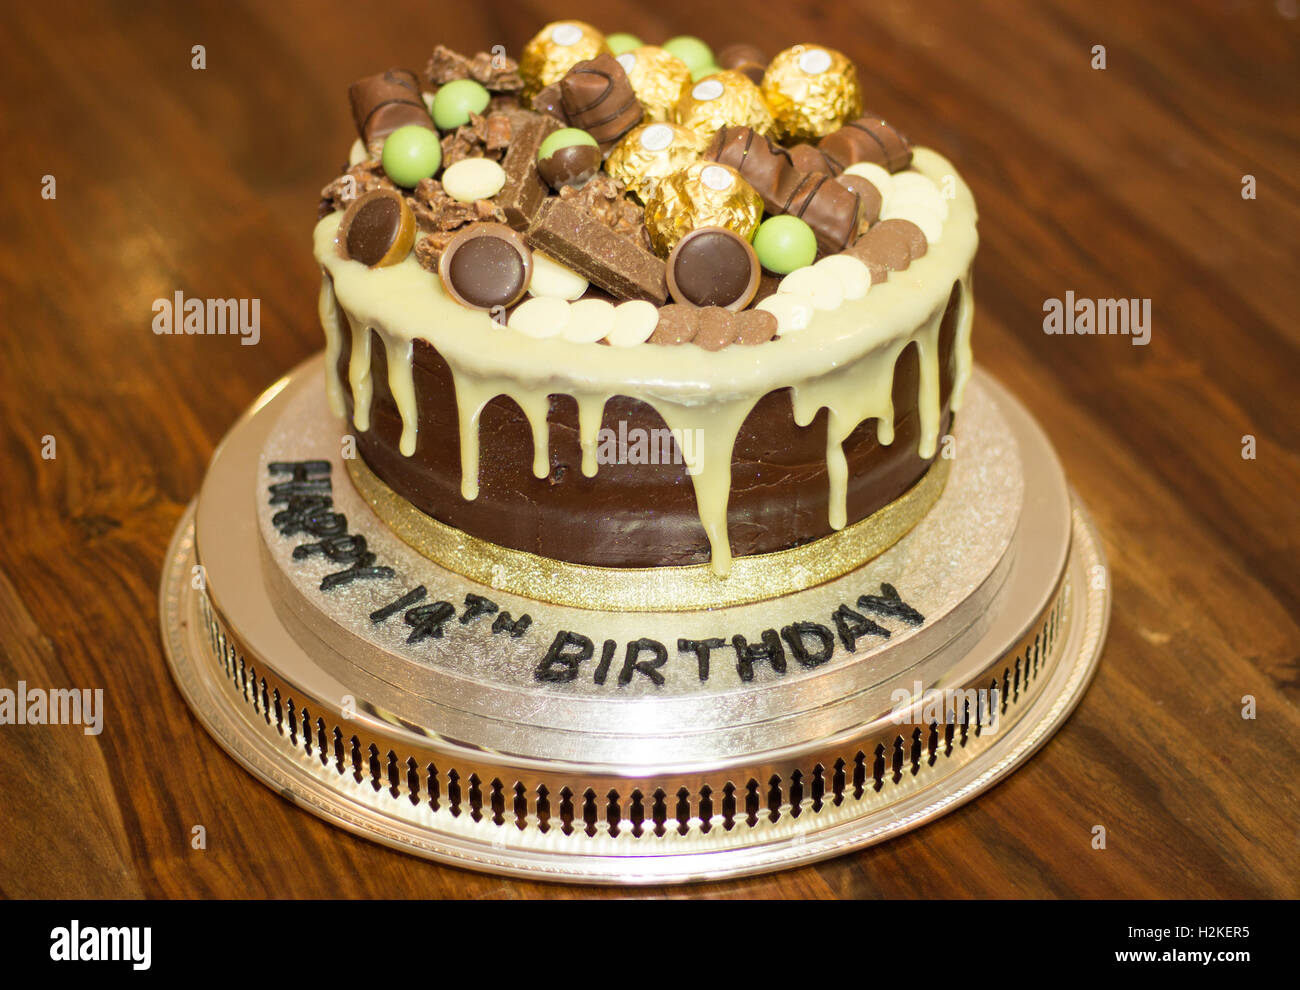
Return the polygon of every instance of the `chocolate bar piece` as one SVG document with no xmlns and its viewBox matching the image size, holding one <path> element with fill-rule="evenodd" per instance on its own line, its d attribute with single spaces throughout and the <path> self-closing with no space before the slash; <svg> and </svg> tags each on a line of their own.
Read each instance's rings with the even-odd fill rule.
<svg viewBox="0 0 1300 990">
<path fill-rule="evenodd" d="M 849 246 L 857 235 L 860 205 L 857 193 L 832 179 L 830 175 L 823 173 L 803 173 L 790 169 L 778 194 L 783 200 L 780 212 L 801 218 L 811 227 L 816 236 L 819 250 L 826 253 L 837 253 Z"/>
<path fill-rule="evenodd" d="M 560 83 L 564 113 L 571 126 L 586 130 L 600 145 L 602 152 L 607 154 L 627 132 L 642 122 L 644 111 L 621 64 L 609 52 L 603 52 L 595 58 L 577 63 L 566 74 Z"/>
<path fill-rule="evenodd" d="M 910 141 L 894 127 L 875 115 L 867 114 L 848 123 L 820 140 L 818 147 L 836 174 L 853 164 L 860 162 L 871 162 L 882 166 L 892 173 L 909 167 L 912 157 Z"/>
<path fill-rule="evenodd" d="M 788 153 L 751 128 L 742 126 L 725 126 L 718 129 L 703 158 L 733 167 L 762 197 L 768 213 L 779 213 L 784 202 L 777 196 L 782 181 L 793 167 Z"/>
<path fill-rule="evenodd" d="M 386 136 L 400 127 L 413 124 L 437 131 L 421 95 L 418 81 L 414 73 L 399 69 L 390 70 L 358 80 L 349 87 L 349 96 L 354 120 L 359 136 L 367 145 Z"/>
<path fill-rule="evenodd" d="M 516 230 L 526 230 L 549 191 L 538 171 L 537 162 L 538 151 L 544 139 L 561 126 L 559 121 L 549 116 L 527 111 L 517 111 L 509 114 L 511 126 L 511 140 L 501 165 L 506 174 L 505 185 L 495 198 L 495 202 L 502 210 L 509 225 Z"/>
<path fill-rule="evenodd" d="M 552 197 L 543 202 L 526 236 L 530 246 L 542 252 L 581 275 L 619 300 L 644 299 L 660 305 L 668 298 L 665 263 L 628 237 L 615 232 L 595 217 L 558 197 Z"/>
</svg>

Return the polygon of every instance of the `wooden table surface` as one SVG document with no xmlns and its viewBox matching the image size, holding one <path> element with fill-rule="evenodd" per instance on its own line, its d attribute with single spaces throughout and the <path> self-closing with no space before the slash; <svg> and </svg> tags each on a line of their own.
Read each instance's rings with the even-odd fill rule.
<svg viewBox="0 0 1300 990">
<path fill-rule="evenodd" d="M 860 66 L 869 105 L 959 164 L 982 209 L 975 355 L 1040 418 L 1104 536 L 1115 600 L 1110 635 L 1097 678 L 1074 716 L 1037 757 L 986 796 L 925 828 L 858 854 L 762 879 L 631 893 L 713 897 L 1030 896 L 1243 897 L 1300 895 L 1300 672 L 1300 298 L 1295 271 L 1300 223 L 1297 2 L 888 2 L 769 4 L 708 0 L 440 4 L 122 3 L 13 5 L 6 16 L 0 356 L 3 534 L 0 544 L 0 686 L 103 687 L 107 722 L 99 737 L 68 727 L 0 726 L 0 894 L 12 897 L 402 896 L 521 897 L 617 896 L 626 892 L 508 881 L 428 864 L 332 829 L 255 782 L 198 728 L 167 673 L 157 630 L 156 594 L 165 546 L 225 429 L 266 385 L 322 346 L 309 237 L 320 190 L 353 137 L 345 90 L 353 78 L 397 64 L 420 69 L 435 42 L 474 52 L 501 43 L 515 53 L 543 21 L 573 15 L 657 41 L 684 31 L 775 48 L 810 39 L 839 46 Z M 261 299 L 262 340 L 154 335 L 152 300 L 187 295 Z M 1151 340 L 1045 335 L 1044 299 L 1077 296 L 1151 299 Z M 207 850 L 190 849 L 191 825 L 206 826 Z M 206 69 L 191 69 L 192 45 L 206 46 Z M 1107 829 L 1106 849 L 1092 848 L 1094 825 Z M 55 199 L 42 198 L 43 176 L 55 176 Z M 1242 718 L 1244 695 L 1255 698 L 1257 718 Z M 1242 198 L 1245 175 L 1255 177 L 1256 199 Z"/>
</svg>

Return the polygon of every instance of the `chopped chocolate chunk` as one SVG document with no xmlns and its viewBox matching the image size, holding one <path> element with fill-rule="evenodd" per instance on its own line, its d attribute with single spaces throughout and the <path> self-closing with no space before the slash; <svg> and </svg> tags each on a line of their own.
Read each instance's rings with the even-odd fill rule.
<svg viewBox="0 0 1300 990">
<path fill-rule="evenodd" d="M 509 115 L 511 139 L 501 164 L 506 174 L 505 186 L 495 198 L 503 211 L 507 221 L 515 230 L 523 230 L 527 228 L 547 194 L 547 188 L 537 171 L 537 153 L 543 141 L 561 125 L 554 118 L 528 111 L 517 111 Z"/>
<path fill-rule="evenodd" d="M 573 200 L 555 196 L 544 200 L 527 232 L 530 245 L 581 275 L 619 300 L 644 299 L 661 304 L 668 298 L 664 262 L 636 240 L 616 232 Z"/>
<path fill-rule="evenodd" d="M 612 230 L 627 237 L 647 250 L 651 250 L 649 235 L 644 224 L 644 209 L 630 197 L 623 182 L 600 171 L 589 181 L 580 188 L 565 186 L 559 192 L 560 198 L 589 213 Z"/>
<path fill-rule="evenodd" d="M 419 264 L 427 270 L 436 274 L 439 269 L 440 259 L 450 241 L 457 235 L 455 231 L 435 231 L 420 238 L 415 244 L 414 253 Z"/>
<path fill-rule="evenodd" d="M 522 90 L 523 81 L 515 61 L 503 55 L 481 52 L 469 58 L 440 44 L 435 48 L 425 68 L 425 78 L 431 86 L 439 87 L 451 81 L 469 78 L 478 82 L 491 92 L 512 93 Z"/>
<path fill-rule="evenodd" d="M 554 118 L 566 126 L 568 125 L 568 120 L 564 109 L 560 82 L 557 81 L 539 91 L 531 100 L 531 106 L 534 111 Z"/>
<path fill-rule="evenodd" d="M 356 199 L 376 189 L 396 189 L 395 185 L 386 176 L 379 161 L 375 160 L 367 160 L 351 167 L 321 190 L 321 198 L 330 202 L 334 210 L 343 210 Z"/>
<path fill-rule="evenodd" d="M 512 127 L 510 118 L 508 114 L 499 112 L 491 112 L 484 119 L 481 138 L 484 143 L 485 149 L 495 160 L 500 161 L 509 145 L 512 134 Z"/>
</svg>

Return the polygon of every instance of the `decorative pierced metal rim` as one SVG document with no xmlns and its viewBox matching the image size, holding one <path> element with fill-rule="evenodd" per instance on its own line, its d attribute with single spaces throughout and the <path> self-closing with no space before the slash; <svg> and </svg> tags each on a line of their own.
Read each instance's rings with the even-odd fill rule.
<svg viewBox="0 0 1300 990">
<path fill-rule="evenodd" d="M 971 799 L 1023 763 L 1068 717 L 1092 678 L 1109 618 L 1110 592 L 1089 579 L 1103 559 L 1096 535 L 1077 500 L 1072 511 L 1072 549 L 1060 586 L 1027 634 L 983 674 L 1001 689 L 1002 731 L 984 733 L 984 713 L 965 711 L 963 723 L 873 726 L 856 738 L 829 740 L 824 751 L 755 760 L 671 779 L 633 778 L 557 767 L 554 773 L 436 739 L 404 760 L 372 725 L 302 706 L 305 694 L 277 676 L 267 661 L 242 655 L 236 638 L 188 581 L 194 552 L 194 507 L 181 520 L 170 547 L 160 597 L 163 637 L 174 678 L 202 723 L 231 755 L 262 781 L 315 814 L 358 834 L 426 858 L 498 873 L 544 879 L 625 884 L 679 882 L 744 875 L 802 864 L 872 844 L 922 824 Z"/>
</svg>

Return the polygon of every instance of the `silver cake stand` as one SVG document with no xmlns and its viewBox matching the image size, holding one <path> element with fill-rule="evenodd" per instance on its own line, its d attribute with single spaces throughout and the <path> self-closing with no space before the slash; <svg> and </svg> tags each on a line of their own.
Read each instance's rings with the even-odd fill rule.
<svg viewBox="0 0 1300 990">
<path fill-rule="evenodd" d="M 178 525 L 166 559 L 160 594 L 162 636 L 174 679 L 205 728 L 251 774 L 313 814 L 372 840 L 438 861 L 515 876 L 621 884 L 684 882 L 759 873 L 838 855 L 919 826 L 984 792 L 1028 759 L 1065 721 L 1090 682 L 1105 637 L 1111 594 L 1099 540 L 1039 426 L 1003 388 L 977 370 L 946 453 L 952 465 L 942 496 L 921 522 L 889 550 L 852 572 L 801 592 L 727 608 L 669 613 L 585 610 L 524 598 L 464 578 L 418 554 L 381 522 L 350 481 L 342 425 L 327 412 L 319 355 L 270 388 L 236 424 L 216 452 L 199 495 Z M 291 495 L 320 497 L 336 527 L 332 558 Z"/>
</svg>

